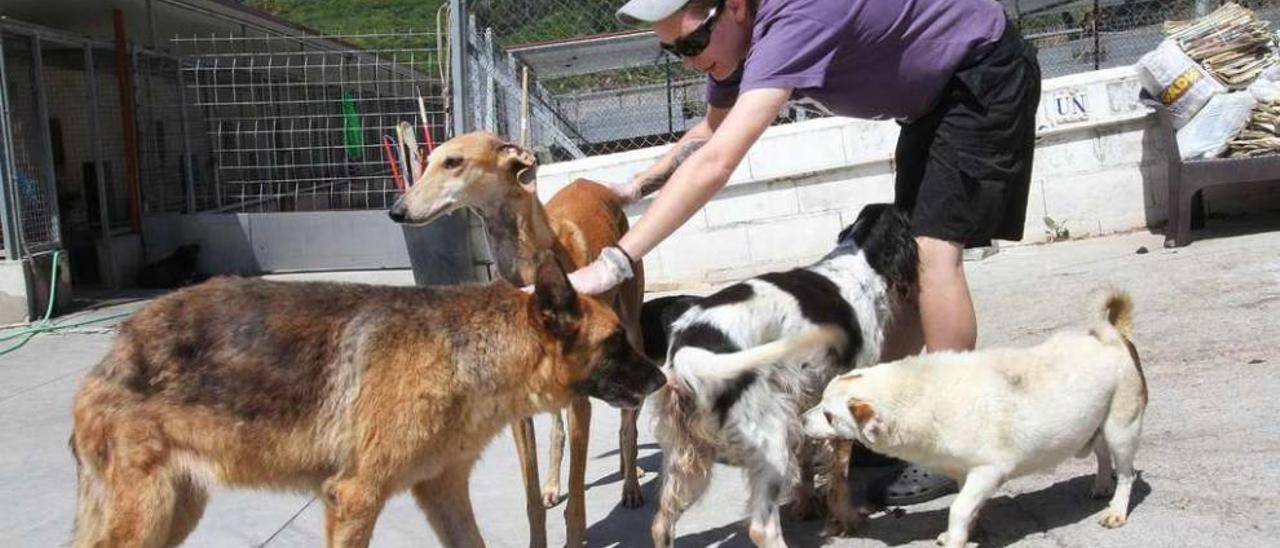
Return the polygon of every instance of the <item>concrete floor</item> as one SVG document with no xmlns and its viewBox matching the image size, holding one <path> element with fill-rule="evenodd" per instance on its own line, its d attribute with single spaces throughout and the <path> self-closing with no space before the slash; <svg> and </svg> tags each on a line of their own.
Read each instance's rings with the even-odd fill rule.
<svg viewBox="0 0 1280 548">
<path fill-rule="evenodd" d="M 1162 250 L 1162 236 L 1140 233 L 1042 246 L 1009 248 L 968 268 L 981 326 L 980 345 L 1033 344 L 1057 329 L 1080 323 L 1084 297 L 1091 288 L 1108 282 L 1130 290 L 1137 305 L 1137 341 L 1152 394 L 1143 442 L 1136 461 L 1141 472 L 1128 525 L 1120 530 L 1103 530 L 1095 521 L 1104 504 L 1087 498 L 1093 459 L 1070 462 L 1049 473 L 1018 479 L 1006 485 L 989 505 L 981 521 L 987 536 L 982 546 L 1234 546 L 1274 546 L 1280 529 L 1280 337 L 1280 223 L 1266 219 L 1263 226 L 1230 226 L 1203 233 L 1186 249 Z M 105 353 L 112 339 L 105 329 L 88 329 L 66 334 L 42 335 L 0 361 L 0 547 L 47 547 L 67 544 L 74 507 L 74 466 L 66 444 L 69 433 L 69 403 L 81 376 Z M 322 509 L 310 496 L 219 490 L 187 545 L 201 547 L 322 545 Z M 648 499 L 643 509 L 629 510 L 617 506 L 621 486 L 617 470 L 618 413 L 600 405 L 594 413 L 587 495 L 590 546 L 645 546 L 661 460 L 646 418 L 642 418 L 640 464 L 650 473 L 642 479 Z M 512 442 L 506 433 L 493 442 L 472 479 L 473 503 L 488 546 L 526 547 L 526 525 Z M 893 514 L 880 514 L 851 538 L 822 540 L 816 523 L 786 523 L 788 539 L 796 546 L 930 546 L 945 524 L 950 497 Z M 677 526 L 679 546 L 749 546 L 743 519 L 745 490 L 740 472 L 721 466 L 707 495 Z M 439 544 L 408 496 L 398 496 L 383 512 L 375 532 L 374 547 L 435 546 Z M 548 512 L 551 545 L 563 544 L 562 505 Z M 345 273 L 337 278 L 402 283 L 394 274 Z M 135 302 L 79 313 L 85 318 L 138 307 Z M 537 419 L 545 446 L 547 420 Z"/>
</svg>

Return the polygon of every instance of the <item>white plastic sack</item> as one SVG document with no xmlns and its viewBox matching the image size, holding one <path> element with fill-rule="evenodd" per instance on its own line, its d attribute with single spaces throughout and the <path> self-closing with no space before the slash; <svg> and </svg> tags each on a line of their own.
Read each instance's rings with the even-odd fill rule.
<svg viewBox="0 0 1280 548">
<path fill-rule="evenodd" d="M 1280 65 L 1272 65 L 1261 73 L 1255 81 L 1250 85 L 1248 89 L 1259 102 L 1275 102 L 1280 101 Z"/>
<path fill-rule="evenodd" d="M 1182 128 L 1217 94 L 1225 93 L 1227 89 L 1181 50 L 1173 40 L 1165 40 L 1154 50 L 1143 56 L 1135 66 L 1140 80 L 1145 90 L 1168 107 L 1173 115 L 1175 128 Z"/>
<path fill-rule="evenodd" d="M 1236 136 L 1247 125 L 1256 102 L 1255 98 L 1249 91 L 1215 95 L 1191 121 L 1177 132 L 1177 142 L 1183 160 L 1218 157 L 1226 150 L 1228 142 Z"/>
</svg>

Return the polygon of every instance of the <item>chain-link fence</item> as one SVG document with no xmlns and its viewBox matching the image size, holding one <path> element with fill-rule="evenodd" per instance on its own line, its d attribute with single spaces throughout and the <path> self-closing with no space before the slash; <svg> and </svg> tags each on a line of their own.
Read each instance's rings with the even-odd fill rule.
<svg viewBox="0 0 1280 548">
<path fill-rule="evenodd" d="M 657 47 L 656 39 L 645 30 L 625 27 L 613 17 L 622 0 L 471 0 L 466 4 L 477 28 L 472 32 L 491 41 L 497 50 L 513 54 L 518 61 L 531 67 L 536 75 L 537 102 L 545 102 L 548 114 L 568 126 L 560 131 L 585 153 L 592 154 L 654 146 L 675 140 L 702 117 L 705 111 L 705 76 L 684 67 Z M 1186 19 L 1219 7 L 1219 0 L 1007 0 L 1000 2 L 1021 33 L 1038 46 L 1045 78 L 1131 64 L 1160 42 L 1163 21 Z M 1257 10 L 1264 20 L 1280 15 L 1280 0 L 1245 0 L 1238 3 Z M 826 114 L 819 108 L 795 104 L 778 119 L 778 123 Z M 496 100 L 486 104 L 482 92 L 471 102 L 478 111 L 492 111 Z M 500 131 L 509 126 L 483 123 L 483 115 L 475 127 Z M 474 86 L 485 86 L 487 76 L 471 74 Z M 518 87 L 508 89 L 506 100 L 518 100 Z"/>
<path fill-rule="evenodd" d="M 1038 46 L 1040 61 L 1045 78 L 1131 64 L 1158 44 L 1163 39 L 1162 26 L 1165 21 L 1191 19 L 1209 12 L 1225 3 L 1215 0 L 1085 0 L 1065 1 L 1043 0 L 1003 1 L 1011 18 L 1025 36 Z M 1280 14 L 1280 2 L 1273 0 L 1246 0 L 1235 2 L 1257 11 L 1260 17 L 1269 20 Z"/>
</svg>

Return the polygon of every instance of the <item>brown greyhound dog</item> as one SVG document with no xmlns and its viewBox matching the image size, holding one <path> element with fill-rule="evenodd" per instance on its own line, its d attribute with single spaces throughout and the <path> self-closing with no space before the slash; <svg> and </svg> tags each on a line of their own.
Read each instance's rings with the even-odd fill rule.
<svg viewBox="0 0 1280 548">
<path fill-rule="evenodd" d="M 483 548 L 467 488 L 472 467 L 485 447 L 512 420 L 563 407 L 573 398 L 592 396 L 619 407 L 635 407 L 666 382 L 661 372 L 631 347 L 613 310 L 575 293 L 563 270 L 550 258 L 539 268 L 532 296 L 505 282 L 428 288 L 222 278 L 166 295 L 145 306 L 122 326 L 111 350 L 86 377 L 74 400 L 71 447 L 77 463 L 78 490 L 75 548 L 152 548 L 178 546 L 197 525 L 212 485 L 315 492 L 324 507 L 326 547 L 367 547 L 381 508 L 394 493 L 410 489 L 444 547 Z"/>
<path fill-rule="evenodd" d="M 621 202 L 606 187 L 580 178 L 554 195 L 544 207 L 536 196 L 536 159 L 530 152 L 491 133 L 477 132 L 454 137 L 433 151 L 422 177 L 394 204 L 389 213 L 396 222 L 424 224 L 461 208 L 470 208 L 481 215 L 500 276 L 516 285 L 529 285 L 539 253 L 550 249 L 570 269 L 582 267 L 597 257 L 603 248 L 616 244 L 629 227 Z M 530 418 L 513 425 L 525 482 L 532 547 L 545 546 L 545 508 L 558 503 L 565 429 L 559 413 L 555 412 L 549 476 L 539 499 L 536 448 Z M 578 398 L 570 405 L 570 470 L 566 513 L 567 545 L 575 547 L 584 545 L 586 525 L 584 499 L 586 454 L 591 408 L 586 398 Z M 612 291 L 594 297 L 616 312 L 634 348 L 644 351 L 640 320 L 644 283 L 642 264 L 633 264 L 634 276 Z M 621 445 L 621 474 L 624 479 L 622 505 L 632 509 L 643 504 L 637 465 L 637 409 L 622 410 Z"/>
</svg>

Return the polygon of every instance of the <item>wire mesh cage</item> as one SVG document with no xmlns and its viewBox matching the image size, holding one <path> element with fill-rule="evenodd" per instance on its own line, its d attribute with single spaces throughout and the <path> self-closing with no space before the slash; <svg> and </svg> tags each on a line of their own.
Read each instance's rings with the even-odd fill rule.
<svg viewBox="0 0 1280 548">
<path fill-rule="evenodd" d="M 4 53 L 4 135 L 7 143 L 1 148 L 10 167 L 5 175 L 13 197 L 14 229 L 21 237 L 15 252 L 24 257 L 59 248 L 89 246 L 116 233 L 137 231 L 136 218 L 145 212 L 180 211 L 183 188 L 175 159 L 182 155 L 185 131 L 170 115 L 182 101 L 173 97 L 177 79 L 177 60 L 154 52 L 136 50 L 123 71 L 111 46 L 90 39 L 9 23 L 0 28 Z M 144 188 L 130 191 L 125 146 L 132 139 L 141 140 L 137 179 Z M 145 79 L 122 99 L 121 73 L 131 73 L 141 65 Z M 148 74 L 160 66 L 169 74 L 167 91 L 162 81 Z M 144 193 L 150 200 L 134 208 L 133 197 Z M 136 131 L 132 137 L 126 129 L 126 115 Z"/>
<path fill-rule="evenodd" d="M 193 199 L 200 210 L 269 212 L 385 208 L 392 203 L 405 181 L 397 182 L 393 172 L 403 177 L 413 169 L 398 147 L 401 121 L 408 124 L 415 143 L 439 140 L 444 135 L 445 119 L 435 51 L 436 35 L 428 32 L 402 32 L 293 37 L 279 36 L 222 36 L 174 38 L 184 60 L 182 71 L 186 100 L 199 110 L 195 122 L 204 126 L 211 152 L 206 183 L 199 186 Z"/>
<path fill-rule="evenodd" d="M 47 100 L 39 96 L 36 81 L 43 76 L 38 73 L 36 57 L 41 54 L 39 42 L 29 37 L 5 35 L 3 37 L 4 71 L 11 143 L 13 185 L 9 190 L 13 192 L 23 254 L 33 254 L 55 248 L 58 240 L 51 168 L 56 162 L 45 153 L 48 126 L 40 123 L 41 102 Z"/>
<path fill-rule="evenodd" d="M 104 222 L 107 233 L 129 230 L 131 226 L 129 206 L 130 196 L 126 187 L 125 142 L 125 134 L 122 116 L 124 112 L 120 95 L 120 84 L 115 52 L 106 48 L 93 47 L 89 50 L 93 65 L 92 70 L 93 91 L 96 113 L 95 157 L 101 159 L 100 165 L 95 165 L 92 172 L 85 174 L 86 183 L 102 187 L 94 203 L 97 219 L 91 222 L 94 228 L 102 230 Z"/>
<path fill-rule="evenodd" d="M 138 56 L 134 94 L 138 97 L 138 150 L 142 206 L 145 212 L 180 212 L 188 209 L 187 158 L 184 153 L 187 135 L 185 115 L 180 84 L 180 62 L 175 58 L 156 56 Z"/>
</svg>

